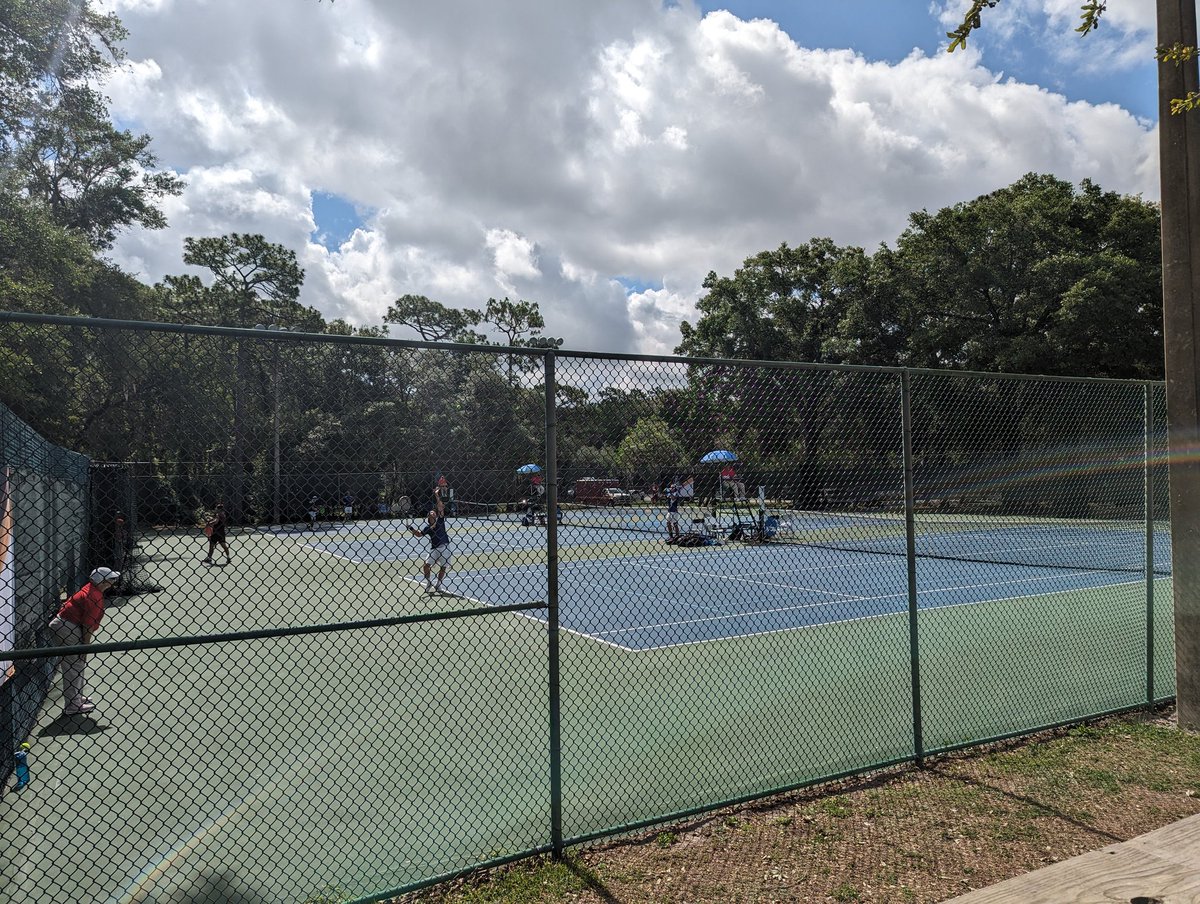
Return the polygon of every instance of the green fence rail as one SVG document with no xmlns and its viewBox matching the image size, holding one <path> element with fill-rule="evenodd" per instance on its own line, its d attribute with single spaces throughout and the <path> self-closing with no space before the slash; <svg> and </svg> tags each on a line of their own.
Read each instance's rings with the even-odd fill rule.
<svg viewBox="0 0 1200 904">
<path fill-rule="evenodd" d="M 1164 386 L 1152 383 L 606 354 L 0 313 L 0 429 L 8 482 L 0 613 L 8 622 L 3 723 L 7 785 L 19 784 L 12 754 L 28 742 L 29 783 L 0 803 L 0 898 L 68 902 L 378 901 L 464 873 L 775 793 L 1167 699 L 1175 692 Z M 60 609 L 98 566 L 121 572 L 87 634 L 81 600 Z M 73 697 L 52 674 L 82 666 L 86 689 Z"/>
</svg>

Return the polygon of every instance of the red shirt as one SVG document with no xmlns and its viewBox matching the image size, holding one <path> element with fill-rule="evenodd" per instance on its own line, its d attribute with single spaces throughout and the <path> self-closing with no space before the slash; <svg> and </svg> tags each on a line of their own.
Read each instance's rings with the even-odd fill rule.
<svg viewBox="0 0 1200 904">
<path fill-rule="evenodd" d="M 89 581 L 84 587 L 69 598 L 58 612 L 58 616 L 65 621 L 80 625 L 92 634 L 98 629 L 104 613 L 104 597 L 102 591 Z"/>
</svg>

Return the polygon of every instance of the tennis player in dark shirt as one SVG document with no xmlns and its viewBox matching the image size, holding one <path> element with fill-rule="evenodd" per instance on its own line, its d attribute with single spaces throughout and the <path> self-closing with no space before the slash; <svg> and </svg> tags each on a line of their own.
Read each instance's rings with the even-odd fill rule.
<svg viewBox="0 0 1200 904">
<path fill-rule="evenodd" d="M 214 512 L 207 522 L 209 547 L 207 557 L 202 561 L 206 564 L 215 564 L 213 560 L 217 545 L 221 547 L 225 555 L 225 564 L 230 565 L 231 557 L 226 535 L 228 519 L 223 502 L 216 505 Z"/>
<path fill-rule="evenodd" d="M 668 490 L 667 523 L 667 527 L 668 539 L 679 537 L 681 532 L 679 525 L 679 517 L 678 513 L 679 503 L 679 497 L 676 485 L 672 485 Z"/>
<path fill-rule="evenodd" d="M 426 526 L 420 530 L 410 526 L 409 530 L 415 536 L 426 536 L 430 538 L 431 548 L 423 566 L 423 571 L 427 593 L 441 592 L 443 581 L 451 561 L 451 551 L 449 539 L 445 524 L 444 503 L 435 486 L 435 508 L 428 512 Z M 431 570 L 435 564 L 439 569 L 436 586 L 432 583 Z"/>
</svg>

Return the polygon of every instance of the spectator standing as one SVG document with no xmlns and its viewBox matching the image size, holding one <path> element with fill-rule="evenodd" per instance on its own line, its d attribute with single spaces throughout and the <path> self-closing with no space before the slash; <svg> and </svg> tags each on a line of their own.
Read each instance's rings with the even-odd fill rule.
<svg viewBox="0 0 1200 904">
<path fill-rule="evenodd" d="M 56 646 L 74 646 L 90 644 L 101 623 L 105 611 L 104 593 L 117 584 L 121 577 L 120 572 L 101 566 L 90 573 L 88 582 L 65 602 L 49 624 L 49 632 Z M 60 666 L 63 678 L 64 716 L 85 714 L 96 709 L 93 700 L 86 696 L 86 654 L 76 653 L 61 657 Z"/>
</svg>

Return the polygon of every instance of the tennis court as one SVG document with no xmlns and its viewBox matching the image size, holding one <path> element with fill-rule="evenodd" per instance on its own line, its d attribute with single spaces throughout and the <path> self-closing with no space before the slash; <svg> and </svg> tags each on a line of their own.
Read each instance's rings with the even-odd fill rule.
<svg viewBox="0 0 1200 904">
<path fill-rule="evenodd" d="M 200 327 L 88 324 L 9 324 L 9 342 L 38 356 L 64 352 L 60 368 L 47 368 L 47 397 L 71 401 L 46 422 L 58 437 L 75 437 L 113 356 L 73 357 L 82 349 L 120 347 L 120 376 L 172 390 L 155 403 L 99 413 L 104 442 L 78 451 L 130 459 L 92 462 L 90 495 L 54 482 L 70 479 L 60 447 L 4 462 L 35 476 L 16 491 L 18 635 L 39 709 L 11 713 L 30 744 L 31 783 L 0 810 L 0 899 L 144 903 L 173 901 L 366 901 L 456 872 L 614 835 L 786 789 L 1162 699 L 1175 689 L 1162 385 L 681 359 L 627 359 L 530 348 L 529 371 L 502 349 L 418 347 L 391 339 Z M 94 712 L 65 717 L 59 679 L 44 700 L 45 616 L 74 579 L 73 556 L 128 556 L 128 593 L 112 597 L 86 671 Z M 444 594 L 427 594 L 420 578 L 430 542 L 409 532 L 434 494 L 448 504 L 453 559 Z M 228 563 L 198 528 L 221 499 L 230 513 Z M 694 470 L 693 495 L 675 495 L 684 545 L 669 544 L 664 492 Z M 552 496 L 562 508 L 556 535 L 541 520 Z M 561 631 L 547 630 L 551 589 Z M 909 616 L 910 566 L 920 612 Z M 915 544 L 900 511 L 915 519 Z M 729 483 L 722 460 L 738 461 Z"/>
<path fill-rule="evenodd" d="M 907 610 L 906 575 L 905 560 L 872 558 L 849 552 L 827 551 L 808 565 L 789 564 L 782 546 L 763 549 L 745 548 L 564 563 L 560 568 L 560 627 L 630 651 L 643 651 L 691 643 L 743 637 L 900 613 Z M 917 567 L 917 587 L 921 608 L 964 605 L 1131 583 L 1128 578 L 1108 572 L 997 565 L 984 566 L 969 562 L 935 561 Z M 545 598 L 545 574 L 520 567 L 472 571 L 454 575 L 447 585 L 456 594 L 490 606 Z M 525 616 L 545 620 L 539 612 Z"/>
<path fill-rule="evenodd" d="M 281 529 L 269 528 L 264 532 L 294 540 L 314 550 L 356 563 L 387 562 L 424 555 L 428 541 L 412 537 L 406 525 L 423 526 L 420 519 L 325 524 L 313 530 L 296 526 Z M 543 561 L 547 543 L 545 523 L 523 524 L 519 512 L 499 510 L 492 506 L 487 514 L 467 515 L 449 519 L 456 557 L 460 560 L 490 553 L 530 553 L 539 561 Z M 615 531 L 636 535 L 654 534 L 661 538 L 665 533 L 665 511 L 646 509 L 566 510 L 562 514 L 559 530 L 559 545 L 565 547 L 604 545 L 620 541 Z M 697 509 L 694 516 L 701 518 L 704 514 Z"/>
<path fill-rule="evenodd" d="M 897 614 L 908 610 L 906 543 L 903 522 L 893 516 L 814 512 L 780 512 L 770 516 L 772 541 L 749 545 L 722 539 L 737 521 L 694 513 L 716 529 L 712 545 L 689 548 L 663 545 L 664 513 L 654 508 L 567 510 L 559 529 L 560 547 L 576 554 L 559 564 L 560 628 L 621 649 L 641 652 L 679 645 L 743 637 Z M 1147 558 L 1144 526 L 1106 522 L 1031 522 L 924 518 L 918 523 L 916 585 L 920 608 L 927 609 L 1027 598 L 1057 593 L 1143 583 Z M 499 512 L 451 521 L 455 562 L 445 588 L 454 595 L 484 606 L 519 604 L 548 598 L 544 526 L 524 526 L 515 513 Z M 422 554 L 425 541 L 411 537 L 397 521 L 331 527 L 293 537 L 312 550 L 359 564 L 406 561 Z M 1170 573 L 1169 533 L 1162 527 L 1154 533 L 1154 573 Z M 536 566 L 528 555 L 518 555 L 519 563 L 479 567 L 487 553 L 536 553 Z M 521 616 L 546 621 L 543 612 Z"/>
</svg>

